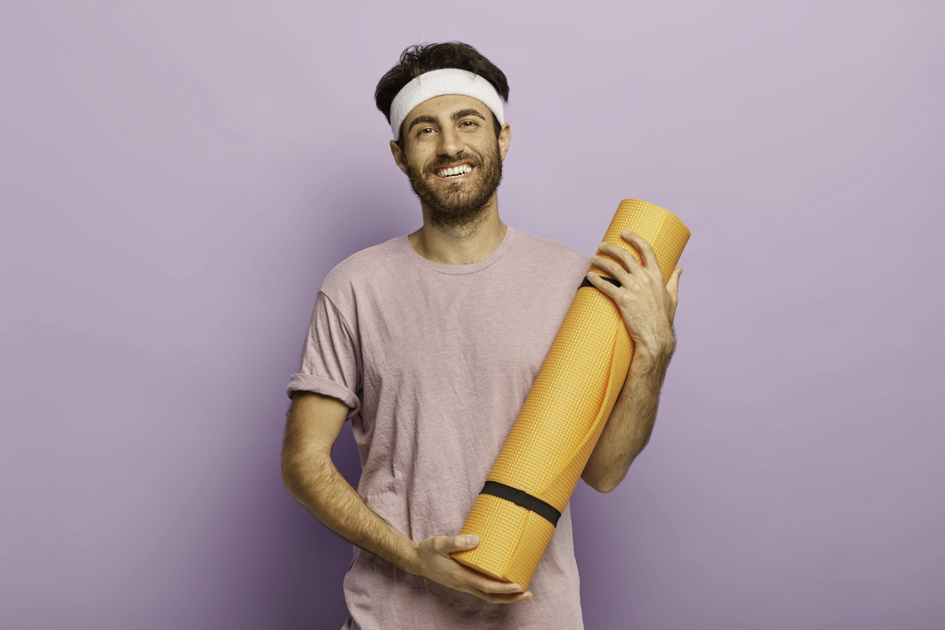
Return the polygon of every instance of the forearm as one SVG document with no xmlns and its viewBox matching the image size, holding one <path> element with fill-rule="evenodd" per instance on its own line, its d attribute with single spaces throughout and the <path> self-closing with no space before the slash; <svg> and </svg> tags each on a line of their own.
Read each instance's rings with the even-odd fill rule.
<svg viewBox="0 0 945 630">
<path fill-rule="evenodd" d="M 656 419 L 660 392 L 667 368 L 673 352 L 674 344 L 658 352 L 637 352 L 633 358 L 627 378 L 599 440 L 586 465 L 582 476 L 589 485 L 602 492 L 610 492 L 621 482 L 633 461 L 649 441 Z"/>
<path fill-rule="evenodd" d="M 412 573 L 417 573 L 416 560 L 417 555 L 415 543 L 397 531 L 367 506 L 355 490 L 343 477 L 332 462 L 328 453 L 310 453 L 303 455 L 289 455 L 283 457 L 283 478 L 290 493 L 320 521 L 339 536 L 363 549 L 386 559 L 403 570 Z"/>
</svg>

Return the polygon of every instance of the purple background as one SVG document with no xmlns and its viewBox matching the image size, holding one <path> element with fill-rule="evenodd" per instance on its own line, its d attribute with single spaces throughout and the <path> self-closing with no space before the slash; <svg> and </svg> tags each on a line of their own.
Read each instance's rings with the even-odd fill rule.
<svg viewBox="0 0 945 630">
<path fill-rule="evenodd" d="M 502 218 L 513 226 L 593 252 L 620 198 L 645 198 L 679 214 L 694 234 L 682 259 L 677 344 L 652 442 L 616 492 L 600 496 L 581 483 L 572 504 L 587 628 L 683 629 L 942 628 L 945 623 L 945 469 L 942 389 L 945 303 L 941 288 L 943 211 L 943 4 L 934 2 L 605 2 L 351 3 L 149 0 L 136 2 L 7 2 L 0 4 L 0 354 L 0 626 L 7 628 L 336 628 L 345 617 L 341 586 L 351 548 L 313 519 L 281 486 L 279 463 L 288 376 L 294 372 L 317 289 L 329 268 L 356 250 L 417 228 L 420 209 L 388 151 L 389 129 L 371 101 L 375 83 L 407 44 L 461 38 L 477 46 L 510 76 L 512 143 L 500 196 Z M 352 480 L 359 470 L 348 428 L 335 448 L 341 469 Z"/>
</svg>

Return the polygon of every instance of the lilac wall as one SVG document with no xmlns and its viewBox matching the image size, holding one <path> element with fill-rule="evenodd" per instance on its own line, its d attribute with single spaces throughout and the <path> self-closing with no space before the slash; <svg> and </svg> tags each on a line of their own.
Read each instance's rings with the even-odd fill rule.
<svg viewBox="0 0 945 630">
<path fill-rule="evenodd" d="M 572 503 L 588 628 L 654 629 L 941 628 L 945 618 L 945 467 L 942 393 L 945 298 L 942 294 L 943 22 L 940 2 L 670 2 L 348 3 L 149 0 L 138 2 L 8 2 L 0 4 L 0 284 L 0 626 L 7 628 L 334 628 L 345 616 L 340 586 L 350 548 L 310 517 L 281 487 L 279 460 L 287 377 L 294 371 L 314 297 L 323 275 L 347 254 L 419 226 L 418 206 L 387 152 L 388 129 L 372 104 L 373 85 L 407 43 L 465 38 L 495 60 L 510 75 L 513 141 L 501 194 L 502 217 L 512 225 L 592 252 L 620 198 L 646 198 L 679 214 L 691 229 L 677 315 L 678 342 L 652 443 L 617 492 L 600 496 L 581 485 Z M 356 455 L 347 429 L 336 450 L 346 475 L 357 477 Z"/>
</svg>

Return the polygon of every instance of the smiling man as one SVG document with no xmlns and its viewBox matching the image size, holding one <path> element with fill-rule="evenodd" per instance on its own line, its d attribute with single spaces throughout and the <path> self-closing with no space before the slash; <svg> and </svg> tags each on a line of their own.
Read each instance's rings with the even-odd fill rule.
<svg viewBox="0 0 945 630">
<path fill-rule="evenodd" d="M 392 126 L 391 154 L 419 198 L 424 223 L 417 231 L 354 254 L 331 271 L 318 294 L 298 373 L 292 376 L 287 390 L 291 399 L 283 455 L 283 475 L 288 490 L 324 524 L 357 547 L 343 586 L 350 615 L 344 628 L 368 630 L 494 628 L 569 630 L 583 627 L 569 508 L 565 509 L 528 590 L 486 577 L 454 561 L 449 553 L 476 547 L 476 538 L 457 535 L 517 415 L 590 262 L 571 247 L 509 228 L 499 219 L 497 190 L 512 134 L 502 109 L 510 91 L 504 73 L 469 45 L 454 42 L 411 47 L 378 84 L 374 99 Z M 617 302 L 636 348 L 628 377 L 597 446 L 581 476 L 595 489 L 606 493 L 616 487 L 650 437 L 665 371 L 675 346 L 673 325 L 680 268 L 665 285 L 651 248 L 638 236 L 628 232 L 624 237 L 642 253 L 642 266 L 622 248 L 602 245 L 600 251 L 621 260 L 622 267 L 602 259 L 591 259 L 622 282 L 619 288 L 590 275 L 589 280 Z M 363 464 L 357 492 L 345 481 L 331 461 L 331 447 L 349 418 Z"/>
</svg>

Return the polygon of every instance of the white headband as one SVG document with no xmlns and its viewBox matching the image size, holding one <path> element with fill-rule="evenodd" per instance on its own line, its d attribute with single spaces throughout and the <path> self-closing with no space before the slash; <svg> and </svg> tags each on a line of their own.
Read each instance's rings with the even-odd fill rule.
<svg viewBox="0 0 945 630">
<path fill-rule="evenodd" d="M 467 96 L 480 100 L 492 111 L 500 125 L 505 123 L 502 102 L 497 92 L 490 82 L 482 77 L 465 70 L 451 68 L 426 72 L 413 79 L 400 90 L 392 102 L 390 113 L 390 119 L 394 140 L 399 140 L 401 127 L 409 112 L 426 100 L 443 95 L 458 95 Z"/>
</svg>

